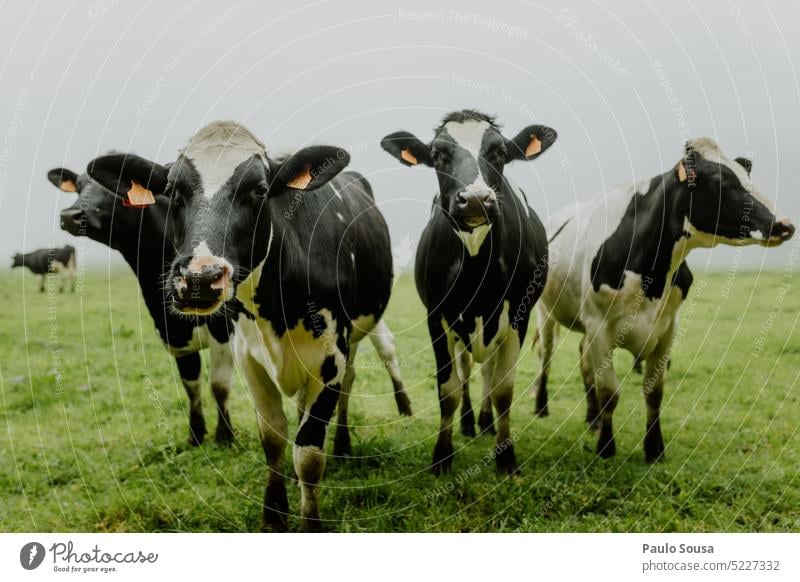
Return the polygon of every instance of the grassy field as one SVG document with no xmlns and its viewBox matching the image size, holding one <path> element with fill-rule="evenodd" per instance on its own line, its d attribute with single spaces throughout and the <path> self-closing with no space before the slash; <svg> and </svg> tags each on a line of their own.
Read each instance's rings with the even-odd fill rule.
<svg viewBox="0 0 800 582">
<path fill-rule="evenodd" d="M 642 442 L 645 416 L 639 376 L 631 372 L 632 357 L 624 352 L 616 356 L 624 391 L 615 418 L 618 456 L 608 461 L 594 462 L 595 435 L 585 429 L 583 391 L 577 366 L 577 335 L 563 334 L 552 372 L 550 417 L 538 419 L 527 391 L 539 366 L 528 341 L 518 377 L 512 423 L 521 470 L 517 477 L 499 477 L 484 461 L 492 443 L 487 437 L 455 437 L 457 452 L 451 476 L 437 479 L 426 471 L 438 422 L 433 361 L 421 306 L 409 276 L 399 279 L 386 319 L 397 335 L 403 374 L 416 415 L 410 419 L 397 417 L 388 378 L 367 341 L 361 348 L 351 408 L 355 458 L 328 463 L 320 506 L 331 530 L 350 531 L 800 531 L 800 413 L 798 383 L 800 371 L 800 278 L 775 272 L 699 275 L 683 312 L 662 408 L 662 424 L 667 447 L 665 462 L 650 467 L 643 462 Z M 0 295 L 4 299 L 0 343 L 0 531 L 258 531 L 266 468 L 247 391 L 238 380 L 231 399 L 237 443 L 225 449 L 210 440 L 199 449 L 187 446 L 187 401 L 172 361 L 160 345 L 132 275 L 122 269 L 110 275 L 89 271 L 76 294 L 38 293 L 38 279 L 19 271 L 0 275 Z M 216 420 L 206 381 L 204 403 L 212 435 Z M 299 490 L 290 485 L 290 508 L 298 510 Z M 293 404 L 286 402 L 287 414 L 296 421 Z M 473 382 L 473 402 L 477 401 L 479 381 Z"/>
</svg>

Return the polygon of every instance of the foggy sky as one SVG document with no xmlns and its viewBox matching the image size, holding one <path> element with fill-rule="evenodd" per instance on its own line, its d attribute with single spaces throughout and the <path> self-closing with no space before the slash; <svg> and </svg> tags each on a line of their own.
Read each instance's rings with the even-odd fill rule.
<svg viewBox="0 0 800 582">
<path fill-rule="evenodd" d="M 114 147 L 167 163 L 191 134 L 211 120 L 236 119 L 254 131 L 274 154 L 319 142 L 345 147 L 352 155 L 351 168 L 368 175 L 403 260 L 407 260 L 427 219 L 436 184 L 432 169 L 403 167 L 379 148 L 382 136 L 403 128 L 428 141 L 437 122 L 448 111 L 472 106 L 496 115 L 510 138 L 530 123 L 542 123 L 558 130 L 558 145 L 534 162 L 516 162 L 506 172 L 522 186 L 535 210 L 544 217 L 577 199 L 587 199 L 616 184 L 650 177 L 677 163 L 685 137 L 712 136 L 731 159 L 742 154 L 754 160 L 753 180 L 787 217 L 800 221 L 800 160 L 799 3 L 707 1 L 497 2 L 246 2 L 154 2 L 99 0 L 56 3 L 5 2 L 0 32 L 0 254 L 71 242 L 85 261 L 99 265 L 120 262 L 115 253 L 92 241 L 72 238 L 58 228 L 58 211 L 72 203 L 73 196 L 56 190 L 46 179 L 46 170 L 63 165 L 80 173 L 91 158 Z M 798 238 L 778 249 L 694 251 L 690 263 L 724 270 L 732 265 L 780 267 L 796 259 Z"/>
</svg>

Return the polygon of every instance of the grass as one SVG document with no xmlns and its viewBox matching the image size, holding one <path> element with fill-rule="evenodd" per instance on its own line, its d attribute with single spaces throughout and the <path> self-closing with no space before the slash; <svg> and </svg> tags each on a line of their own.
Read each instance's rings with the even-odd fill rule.
<svg viewBox="0 0 800 582">
<path fill-rule="evenodd" d="M 416 416 L 402 419 L 396 414 L 389 381 L 368 341 L 362 345 L 351 407 L 354 459 L 329 461 L 320 504 L 329 528 L 338 531 L 800 531 L 800 454 L 798 390 L 800 367 L 800 294 L 795 292 L 800 280 L 782 272 L 699 274 L 682 315 L 662 410 L 667 460 L 650 467 L 643 462 L 642 442 L 645 417 L 640 377 L 631 372 L 632 356 L 619 352 L 616 365 L 624 387 L 615 419 L 618 455 L 609 461 L 594 461 L 595 434 L 585 429 L 583 391 L 577 364 L 577 335 L 563 333 L 552 371 L 550 417 L 538 419 L 527 391 L 539 366 L 528 341 L 518 375 L 512 425 L 521 472 L 513 478 L 498 477 L 485 461 L 492 445 L 488 437 L 454 437 L 457 452 L 451 476 L 437 479 L 426 471 L 438 422 L 433 361 L 421 306 L 409 277 L 400 277 L 386 318 L 397 337 L 403 374 Z M 187 446 L 187 402 L 172 361 L 159 343 L 130 272 L 87 272 L 77 294 L 38 293 L 38 279 L 19 271 L 0 275 L 0 294 L 5 302 L 0 343 L 0 531 L 258 531 L 266 470 L 248 392 L 238 380 L 231 398 L 237 443 L 227 449 L 210 440 L 199 449 Z M 216 420 L 206 380 L 203 400 L 212 435 Z M 289 486 L 290 508 L 298 511 L 299 490 Z M 286 402 L 287 415 L 296 420 L 294 405 Z M 477 401 L 479 381 L 473 381 L 473 402 Z"/>
</svg>

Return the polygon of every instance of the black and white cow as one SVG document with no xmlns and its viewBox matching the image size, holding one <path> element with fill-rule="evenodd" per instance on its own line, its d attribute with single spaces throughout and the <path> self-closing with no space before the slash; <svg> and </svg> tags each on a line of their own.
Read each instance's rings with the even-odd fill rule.
<svg viewBox="0 0 800 582">
<path fill-rule="evenodd" d="M 646 461 L 661 460 L 665 451 L 660 425 L 660 405 L 678 311 L 694 279 L 684 260 L 693 248 L 709 248 L 719 244 L 777 246 L 792 237 L 795 229 L 791 222 L 777 214 L 754 186 L 750 178 L 751 161 L 743 158 L 729 159 L 710 138 L 698 138 L 687 143 L 682 159 L 670 171 L 643 182 L 614 189 L 605 196 L 566 209 L 549 220 L 550 250 L 549 277 L 537 310 L 542 344 L 542 366 L 537 395 L 539 411 L 546 409 L 546 385 L 553 348 L 553 333 L 558 324 L 582 333 L 580 365 L 586 390 L 588 423 L 600 430 L 596 453 L 605 458 L 616 454 L 611 420 L 621 391 L 613 366 L 613 351 L 620 346 L 645 362 L 644 395 L 648 413 L 644 443 Z"/>
<path fill-rule="evenodd" d="M 171 200 L 175 239 L 180 254 L 173 262 L 168 283 L 173 307 L 179 313 L 215 314 L 236 298 L 243 304 L 247 315 L 237 320 L 235 345 L 238 365 L 252 393 L 268 469 L 263 518 L 264 529 L 286 530 L 288 513 L 283 464 L 288 432 L 280 395 L 295 396 L 303 414 L 294 440 L 293 461 L 301 489 L 301 529 L 319 529 L 318 489 L 327 459 L 323 449 L 327 427 L 339 399 L 345 413 L 353 372 L 352 364 L 358 342 L 378 324 L 388 301 L 392 282 L 392 260 L 388 229 L 375 203 L 369 183 L 357 173 L 340 173 L 349 161 L 348 153 L 336 147 L 309 146 L 284 159 L 270 159 L 263 144 L 247 129 L 233 122 L 215 122 L 195 133 L 172 165 L 164 166 L 135 156 L 115 155 L 98 158 L 89 165 L 90 175 L 122 196 L 145 189 Z M 333 443 L 336 450 L 350 445 L 341 442 L 339 426 Z"/>
<path fill-rule="evenodd" d="M 33 273 L 41 276 L 40 285 L 40 292 L 45 292 L 45 281 L 48 274 L 58 273 L 61 277 L 61 281 L 59 291 L 63 293 L 67 281 L 69 281 L 73 292 L 75 291 L 76 261 L 76 252 L 74 247 L 67 245 L 60 248 L 56 247 L 36 250 L 26 254 L 16 253 L 13 257 L 12 268 L 21 267 L 26 267 Z"/>
<path fill-rule="evenodd" d="M 74 236 L 84 236 L 108 246 L 120 252 L 137 277 L 145 305 L 166 348 L 175 359 L 182 383 L 189 397 L 189 444 L 200 445 L 207 431 L 201 403 L 201 349 L 208 348 L 210 359 L 209 380 L 217 407 L 218 419 L 215 437 L 218 443 L 232 442 L 233 434 L 228 407 L 228 399 L 233 379 L 233 360 L 230 343 L 233 328 L 231 319 L 238 317 L 235 310 L 228 311 L 225 316 L 211 319 L 191 317 L 175 314 L 166 306 L 163 286 L 164 264 L 170 264 L 175 256 L 171 235 L 167 233 L 168 202 L 159 199 L 153 204 L 138 208 L 127 206 L 85 173 L 81 175 L 63 167 L 48 171 L 48 180 L 62 191 L 75 193 L 78 197 L 73 204 L 61 212 L 60 219 L 61 228 Z"/>
<path fill-rule="evenodd" d="M 497 413 L 495 460 L 499 471 L 511 473 L 517 469 L 509 418 L 517 360 L 526 333 L 531 310 L 543 290 L 547 272 L 547 242 L 544 227 L 519 188 L 515 187 L 503 174 L 505 165 L 515 160 L 534 160 L 556 141 L 556 131 L 538 124 L 527 127 L 511 140 L 504 138 L 493 118 L 470 109 L 446 115 L 428 145 L 404 130 L 384 137 L 380 145 L 407 166 L 422 164 L 435 168 L 440 190 L 417 250 L 415 272 L 417 289 L 427 310 L 427 321 L 436 361 L 441 423 L 433 455 L 432 470 L 438 474 L 450 471 L 453 453 L 452 426 L 460 395 L 467 395 L 466 385 L 473 359 L 482 363 L 483 399 L 479 425 L 483 431 L 492 431 L 492 404 Z M 469 410 L 462 411 L 462 431 L 475 434 L 469 399 L 463 399 Z"/>
</svg>

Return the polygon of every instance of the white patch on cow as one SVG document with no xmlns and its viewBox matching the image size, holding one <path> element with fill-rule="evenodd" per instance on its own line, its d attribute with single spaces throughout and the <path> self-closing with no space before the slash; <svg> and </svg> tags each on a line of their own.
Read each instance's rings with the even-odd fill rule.
<svg viewBox="0 0 800 582">
<path fill-rule="evenodd" d="M 469 255 L 473 257 L 477 255 L 482 245 L 492 226 L 491 224 L 485 224 L 474 228 L 469 232 L 464 231 L 457 229 L 453 229 L 454 232 L 463 243 Z"/>
<path fill-rule="evenodd" d="M 343 198 L 339 190 L 334 186 L 332 182 L 329 183 L 336 197 L 343 201 Z"/>
<path fill-rule="evenodd" d="M 755 239 L 758 240 L 764 240 L 764 238 L 763 233 L 759 230 L 751 230 L 750 232 L 750 236 Z"/>
<path fill-rule="evenodd" d="M 352 252 L 351 251 L 350 256 L 351 260 L 353 265 L 355 265 L 355 262 L 356 258 L 354 253 Z"/>
<path fill-rule="evenodd" d="M 470 120 L 463 122 L 458 122 L 452 121 L 445 124 L 444 128 L 459 146 L 469 151 L 476 160 L 478 159 L 485 132 L 489 129 L 490 125 L 487 121 Z"/>
<path fill-rule="evenodd" d="M 350 341 L 356 343 L 362 339 L 374 329 L 375 329 L 376 323 L 374 315 L 361 315 L 352 320 L 352 333 Z"/>
<path fill-rule="evenodd" d="M 172 346 L 164 342 L 164 344 L 169 353 L 174 357 L 178 357 L 197 352 L 208 347 L 214 341 L 206 325 L 195 327 L 192 331 L 192 336 L 186 346 Z"/>
<path fill-rule="evenodd" d="M 191 161 L 200 176 L 204 197 L 212 198 L 231 177 L 240 164 L 256 155 L 263 159 L 266 159 L 265 146 L 246 127 L 231 121 L 219 121 L 208 125 L 198 131 L 180 152 Z"/>
<path fill-rule="evenodd" d="M 335 212 L 336 215 L 339 220 L 344 223 L 345 221 L 345 219 L 342 213 L 338 212 Z"/>
</svg>

